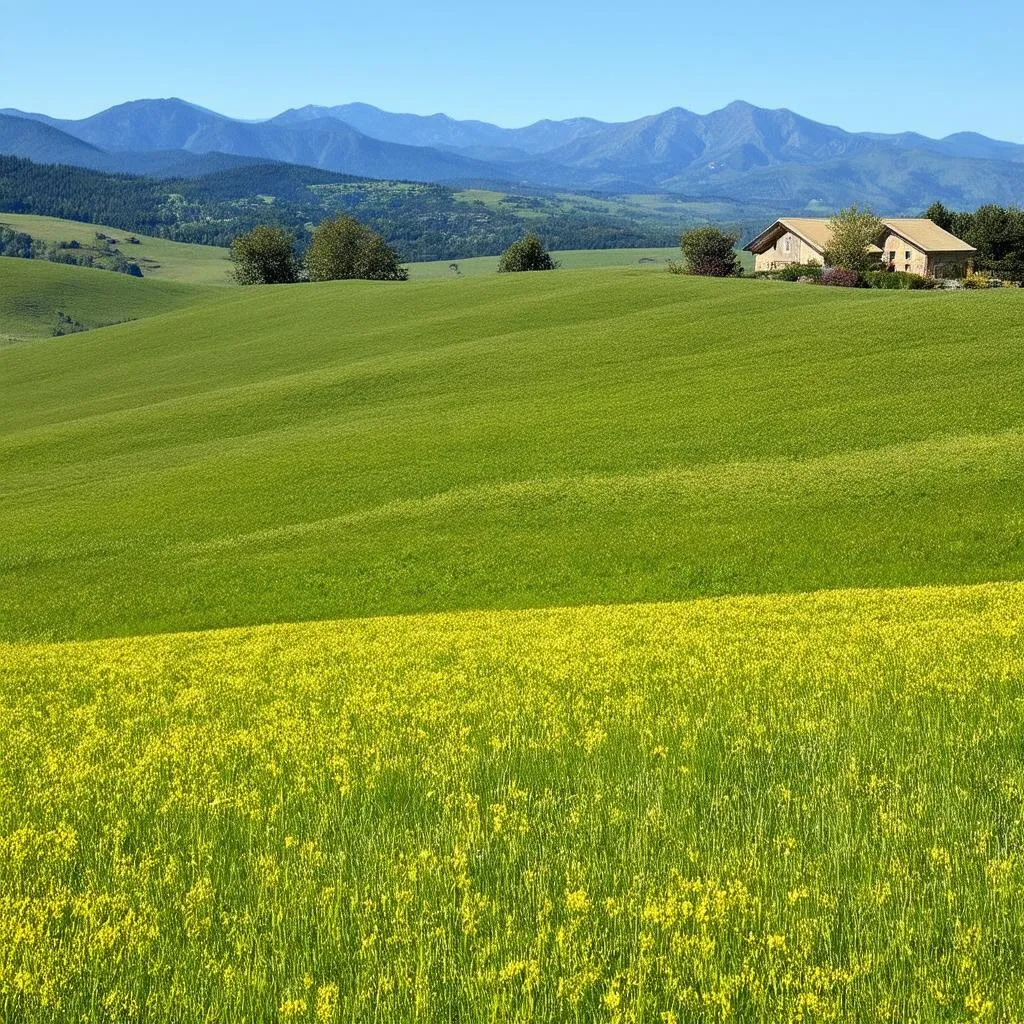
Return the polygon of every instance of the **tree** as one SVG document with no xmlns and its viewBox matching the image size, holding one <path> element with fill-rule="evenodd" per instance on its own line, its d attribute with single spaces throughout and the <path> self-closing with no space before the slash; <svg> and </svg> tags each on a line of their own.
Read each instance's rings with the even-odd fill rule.
<svg viewBox="0 0 1024 1024">
<path fill-rule="evenodd" d="M 231 259 L 234 264 L 234 278 L 241 285 L 294 283 L 297 279 L 298 269 L 294 249 L 294 235 L 281 228 L 263 225 L 235 238 L 231 244 Z"/>
<path fill-rule="evenodd" d="M 978 208 L 972 215 L 969 243 L 979 250 L 979 256 L 999 262 L 1017 254 L 1024 258 L 1024 212 L 1012 207 L 1006 208 L 993 204 L 987 204 Z"/>
<path fill-rule="evenodd" d="M 351 217 L 342 215 L 335 218 L 322 221 L 314 231 L 312 240 L 306 255 L 306 267 L 310 281 L 321 281 L 351 279 L 384 280 L 406 280 L 409 272 L 400 266 L 398 256 L 381 236 Z"/>
<path fill-rule="evenodd" d="M 943 230 L 948 231 L 952 231 L 954 214 L 940 201 L 936 201 L 925 211 L 924 217 L 930 220 Z"/>
<path fill-rule="evenodd" d="M 382 236 L 368 230 L 359 255 L 356 275 L 359 279 L 381 281 L 403 281 L 408 279 L 408 270 L 400 265 L 397 253 L 387 244 Z"/>
<path fill-rule="evenodd" d="M 860 273 L 877 267 L 879 258 L 868 251 L 869 247 L 877 243 L 885 231 L 884 224 L 874 213 L 867 209 L 859 209 L 855 204 L 831 217 L 828 223 L 831 234 L 830 241 L 823 254 L 827 266 L 839 267 Z"/>
<path fill-rule="evenodd" d="M 686 231 L 680 236 L 680 245 L 687 273 L 700 276 L 723 277 L 738 276 L 742 269 L 735 251 L 737 236 L 727 234 L 712 226 L 705 226 Z"/>
<path fill-rule="evenodd" d="M 500 273 L 552 270 L 557 268 L 558 264 L 545 249 L 540 239 L 532 233 L 528 233 L 525 237 L 513 243 L 505 250 L 500 259 L 498 269 Z"/>
</svg>

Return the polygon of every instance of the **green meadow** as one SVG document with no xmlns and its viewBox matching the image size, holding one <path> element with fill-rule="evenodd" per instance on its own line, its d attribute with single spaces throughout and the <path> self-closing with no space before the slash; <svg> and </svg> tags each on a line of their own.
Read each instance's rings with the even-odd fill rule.
<svg viewBox="0 0 1024 1024">
<path fill-rule="evenodd" d="M 478 260 L 414 267 L 408 284 L 356 282 L 228 289 L 0 259 L 0 330 L 36 340 L 0 348 L 0 1020 L 30 1024 L 169 1021 L 647 1024 L 887 1021 L 1016 1023 L 1024 1019 L 1024 618 L 1024 291 L 930 292 L 836 289 L 745 279 L 707 280 L 660 273 L 639 254 L 566 254 L 557 273 L 498 275 Z M 133 298 L 136 319 L 61 338 L 43 338 L 53 302 L 70 303 L 98 324 Z"/>
<path fill-rule="evenodd" d="M 0 352 L 3 489 L 0 632 L 8 638 L 98 636 L 340 616 L 686 598 L 707 595 L 1018 579 L 1024 568 L 1021 519 L 1024 368 L 1019 293 L 899 294 L 832 290 L 753 281 L 706 281 L 638 270 L 608 269 L 386 284 L 352 282 L 227 292 L 192 309 Z"/>
<path fill-rule="evenodd" d="M 562 269 L 628 268 L 664 271 L 670 261 L 680 261 L 680 252 L 678 246 L 657 248 L 569 250 L 556 251 L 552 253 Z M 500 257 L 494 256 L 451 261 L 415 262 L 408 264 L 411 279 L 416 280 L 491 274 L 496 272 Z M 739 255 L 742 266 L 749 272 L 753 270 L 753 257 L 742 251 Z"/>
<path fill-rule="evenodd" d="M 79 330 L 87 330 L 196 305 L 204 299 L 208 290 L 202 286 L 187 285 L 172 281 L 139 279 L 101 269 L 62 265 L 45 261 L 0 257 L 0 343 L 50 337 L 61 322 L 61 314 L 75 322 Z"/>
<path fill-rule="evenodd" d="M 228 250 L 218 247 L 177 242 L 102 225 L 28 214 L 0 213 L 0 224 L 49 244 L 77 240 L 86 252 L 95 243 L 97 232 L 107 235 L 124 255 L 138 263 L 145 278 L 196 285 L 229 285 L 233 283 L 229 275 L 230 265 Z M 137 238 L 137 243 L 129 243 L 128 238 Z"/>
<path fill-rule="evenodd" d="M 1024 867 L 1022 863 L 1024 585 L 835 592 L 653 604 L 387 617 L 61 644 L 0 645 L 0 1015 L 5 1021 L 494 1022 L 599 1022 L 1018 1021 L 1024 1004 Z"/>
<path fill-rule="evenodd" d="M 666 263 L 679 257 L 679 247 L 655 248 L 591 250 L 569 250 L 557 251 L 552 254 L 562 269 L 602 268 L 606 267 L 654 269 L 664 270 Z M 416 280 L 444 277 L 475 276 L 496 273 L 500 257 L 490 256 L 451 261 L 450 260 L 408 263 L 411 279 Z"/>
</svg>

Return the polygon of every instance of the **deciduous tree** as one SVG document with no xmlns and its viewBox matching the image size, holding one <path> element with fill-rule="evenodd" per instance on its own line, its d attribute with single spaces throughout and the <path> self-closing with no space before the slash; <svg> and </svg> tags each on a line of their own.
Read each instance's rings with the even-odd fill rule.
<svg viewBox="0 0 1024 1024">
<path fill-rule="evenodd" d="M 354 279 L 381 280 L 406 280 L 409 273 L 401 266 L 397 255 L 381 236 L 350 216 L 340 216 L 320 223 L 314 231 L 312 241 L 306 255 L 306 268 L 310 281 Z"/>
<path fill-rule="evenodd" d="M 512 244 L 505 250 L 500 259 L 498 269 L 499 273 L 552 270 L 556 269 L 558 264 L 547 251 L 539 238 L 532 233 L 528 233 L 524 238 Z"/>
<path fill-rule="evenodd" d="M 869 247 L 878 243 L 885 230 L 883 222 L 869 209 L 859 209 L 855 203 L 829 219 L 830 241 L 823 254 L 827 266 L 839 267 L 859 273 L 878 267 L 879 256 L 869 253 Z"/>
<path fill-rule="evenodd" d="M 242 285 L 294 283 L 297 279 L 298 268 L 295 256 L 294 235 L 281 228 L 261 225 L 248 232 L 235 238 L 231 245 L 231 258 L 234 264 L 234 276 L 237 282 Z"/>
<path fill-rule="evenodd" d="M 702 276 L 723 277 L 737 276 L 741 271 L 740 263 L 735 251 L 737 237 L 726 233 L 713 226 L 704 226 L 684 232 L 679 239 L 686 273 Z"/>
</svg>

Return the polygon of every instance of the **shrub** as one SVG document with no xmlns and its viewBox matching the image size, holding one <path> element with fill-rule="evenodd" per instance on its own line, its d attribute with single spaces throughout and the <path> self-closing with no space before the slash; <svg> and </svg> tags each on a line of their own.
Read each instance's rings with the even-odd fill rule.
<svg viewBox="0 0 1024 1024">
<path fill-rule="evenodd" d="M 82 332 L 88 329 L 83 324 L 62 311 L 57 311 L 57 320 L 52 330 L 52 337 L 61 337 L 69 334 Z"/>
<path fill-rule="evenodd" d="M 398 256 L 382 237 L 352 217 L 343 215 L 322 221 L 315 230 L 306 257 L 306 267 L 310 281 L 354 279 L 389 281 L 407 280 L 408 272 L 400 264 Z"/>
<path fill-rule="evenodd" d="M 853 288 L 861 285 L 861 275 L 856 271 L 840 267 L 830 267 L 822 271 L 820 278 L 820 284 L 828 286 Z"/>
<path fill-rule="evenodd" d="M 967 274 L 963 280 L 963 287 L 969 289 L 985 289 L 989 287 L 989 279 L 987 275 L 979 273 L 973 272 Z"/>
<path fill-rule="evenodd" d="M 867 272 L 863 276 L 864 283 L 871 288 L 891 290 L 917 290 L 933 288 L 937 286 L 936 282 L 920 275 L 901 271 L 889 271 L 884 270 Z"/>
<path fill-rule="evenodd" d="M 712 226 L 706 226 L 687 231 L 681 235 L 680 245 L 687 272 L 694 275 L 720 277 L 737 276 L 743 272 L 735 251 L 737 236 L 727 234 Z"/>
<path fill-rule="evenodd" d="M 761 272 L 759 276 L 763 276 L 769 279 L 794 282 L 802 278 L 810 278 L 816 281 L 820 280 L 823 269 L 821 265 L 817 263 L 792 264 L 777 270 Z"/>
<path fill-rule="evenodd" d="M 686 267 L 682 263 L 672 260 L 668 260 L 666 268 L 669 273 L 675 275 L 682 275 L 687 273 Z"/>
<path fill-rule="evenodd" d="M 497 269 L 501 273 L 552 270 L 557 268 L 558 264 L 545 249 L 542 242 L 536 235 L 529 233 L 522 239 L 509 246 L 502 255 Z"/>
<path fill-rule="evenodd" d="M 281 228 L 261 225 L 246 234 L 236 237 L 231 244 L 231 258 L 234 264 L 234 277 L 239 284 L 244 285 L 292 283 L 296 281 L 298 268 L 294 252 L 294 238 L 290 232 Z"/>
</svg>

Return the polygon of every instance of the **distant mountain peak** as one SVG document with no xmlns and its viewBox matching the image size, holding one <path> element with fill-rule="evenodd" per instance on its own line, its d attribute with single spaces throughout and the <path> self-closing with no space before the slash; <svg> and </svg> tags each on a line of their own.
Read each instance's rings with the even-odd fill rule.
<svg viewBox="0 0 1024 1024">
<path fill-rule="evenodd" d="M 741 99 L 703 115 L 678 105 L 628 122 L 605 122 L 593 118 L 543 119 L 519 128 L 504 128 L 484 121 L 456 119 L 442 112 L 425 115 L 390 112 L 365 102 L 294 107 L 259 123 L 230 118 L 180 97 L 132 100 L 80 120 L 63 120 L 11 110 L 6 113 L 22 121 L 0 130 L 0 151 L 23 155 L 41 150 L 87 166 L 139 166 L 155 154 L 169 154 L 180 163 L 187 155 L 222 153 L 227 158 L 273 160 L 363 176 L 443 182 L 506 182 L 546 188 L 678 193 L 773 205 L 792 211 L 814 201 L 837 207 L 856 200 L 890 212 L 916 213 L 937 198 L 962 209 L 974 202 L 1024 202 L 1024 146 L 965 131 L 938 140 L 914 133 L 855 133 L 809 119 L 786 108 L 770 110 Z M 63 136 L 32 134 L 25 122 L 50 126 Z"/>
</svg>

